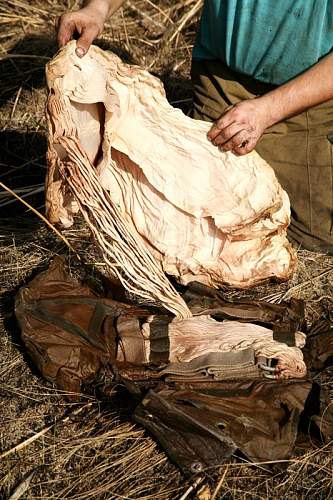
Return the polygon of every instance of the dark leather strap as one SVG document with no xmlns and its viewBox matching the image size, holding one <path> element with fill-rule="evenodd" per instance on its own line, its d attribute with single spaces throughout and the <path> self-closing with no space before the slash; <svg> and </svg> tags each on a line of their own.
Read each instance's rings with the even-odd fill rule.
<svg viewBox="0 0 333 500">
<path fill-rule="evenodd" d="M 117 318 L 116 326 L 118 337 L 117 360 L 120 361 L 140 365 L 148 362 L 147 355 L 146 357 L 145 341 L 141 331 L 139 320 L 132 316 L 122 315 Z"/>
<path fill-rule="evenodd" d="M 172 320 L 172 318 L 167 316 L 160 316 L 154 318 L 150 325 L 150 362 L 156 365 L 168 363 L 169 361 L 170 343 L 168 329 L 169 324 Z"/>
</svg>

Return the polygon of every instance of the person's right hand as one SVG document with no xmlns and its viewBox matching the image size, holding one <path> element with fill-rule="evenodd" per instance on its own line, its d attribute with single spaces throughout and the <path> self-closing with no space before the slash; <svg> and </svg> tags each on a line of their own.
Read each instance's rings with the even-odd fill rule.
<svg viewBox="0 0 333 500">
<path fill-rule="evenodd" d="M 102 32 L 104 28 L 105 16 L 97 10 L 89 6 L 83 8 L 80 10 L 66 13 L 59 17 L 57 21 L 57 41 L 59 46 L 63 46 L 73 38 L 75 34 L 78 35 L 76 50 L 76 55 L 79 57 L 83 57 L 87 52 L 91 44 Z"/>
</svg>

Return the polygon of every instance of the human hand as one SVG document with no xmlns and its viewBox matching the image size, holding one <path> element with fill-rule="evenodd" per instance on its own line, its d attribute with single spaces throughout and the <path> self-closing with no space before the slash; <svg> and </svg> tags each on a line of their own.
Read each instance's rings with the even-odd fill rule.
<svg viewBox="0 0 333 500">
<path fill-rule="evenodd" d="M 231 151 L 238 156 L 247 154 L 253 150 L 266 129 L 271 125 L 270 114 L 269 108 L 263 95 L 263 97 L 242 101 L 233 106 L 230 106 L 218 120 L 213 125 L 207 135 L 208 139 L 222 151 Z"/>
<path fill-rule="evenodd" d="M 104 24 L 106 17 L 102 12 L 92 7 L 87 6 L 77 11 L 65 13 L 58 18 L 56 27 L 57 33 L 57 41 L 60 47 L 71 41 L 75 33 L 79 35 L 76 45 L 76 55 L 79 57 L 83 57 L 87 52 L 91 44 L 102 32 L 104 28 Z"/>
</svg>

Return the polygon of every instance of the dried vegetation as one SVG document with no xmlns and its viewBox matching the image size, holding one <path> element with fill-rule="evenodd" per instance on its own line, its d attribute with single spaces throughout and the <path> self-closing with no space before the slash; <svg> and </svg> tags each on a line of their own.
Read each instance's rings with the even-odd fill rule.
<svg viewBox="0 0 333 500">
<path fill-rule="evenodd" d="M 16 290 L 31 276 L 46 266 L 53 255 L 68 253 L 71 270 L 74 274 L 86 279 L 98 289 L 103 288 L 102 265 L 92 246 L 86 229 L 82 223 L 64 234 L 82 256 L 87 266 L 80 265 L 64 243 L 33 214 L 2 189 L 0 193 L 0 312 L 1 316 L 0 339 L 0 417 L 1 449 L 0 486 L 2 498 L 84 499 L 93 498 L 164 499 L 194 497 L 188 488 L 193 484 L 184 480 L 148 435 L 130 422 L 131 402 L 121 395 L 112 393 L 106 398 L 99 395 L 98 386 L 79 405 L 69 404 L 61 393 L 42 380 L 25 354 L 13 316 L 13 302 Z M 68 8 L 78 8 L 79 1 L 63 0 L 0 0 L 0 182 L 9 187 L 42 212 L 46 141 L 44 64 L 55 52 L 54 19 Z M 190 56 L 202 0 L 139 0 L 127 2 L 127 7 L 119 12 L 108 25 L 99 43 L 115 51 L 128 61 L 142 65 L 160 76 L 165 83 L 170 102 L 187 112 L 190 108 L 191 96 L 189 78 Z M 202 498 L 222 498 L 253 499 L 294 498 L 323 499 L 332 497 L 332 448 L 330 444 L 320 450 L 315 444 L 304 456 L 301 446 L 289 462 L 270 464 L 249 464 L 235 460 L 210 473 L 200 484 Z M 300 250 L 298 271 L 289 283 L 266 285 L 247 292 L 225 291 L 231 297 L 255 297 L 276 301 L 293 296 L 307 300 L 307 317 L 309 321 L 330 317 L 332 310 L 332 296 L 333 258 Z M 333 375 L 328 371 L 321 376 L 323 385 L 333 394 Z M 24 443 L 20 450 L 11 450 L 20 443 Z"/>
</svg>

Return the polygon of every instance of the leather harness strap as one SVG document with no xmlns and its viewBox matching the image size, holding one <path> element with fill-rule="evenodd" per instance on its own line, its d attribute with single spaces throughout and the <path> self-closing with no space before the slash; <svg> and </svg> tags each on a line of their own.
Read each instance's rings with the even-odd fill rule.
<svg viewBox="0 0 333 500">
<path fill-rule="evenodd" d="M 145 340 L 141 332 L 139 320 L 132 316 L 121 315 L 117 318 L 116 325 L 118 340 L 117 359 L 118 361 L 127 362 L 134 364 L 143 364 L 148 363 L 147 354 L 146 356 Z"/>
<path fill-rule="evenodd" d="M 163 363 L 164 364 L 169 362 L 170 344 L 168 328 L 170 322 L 173 318 L 165 316 L 166 317 L 154 317 L 153 321 L 150 324 L 150 362 L 156 365 Z"/>
</svg>

